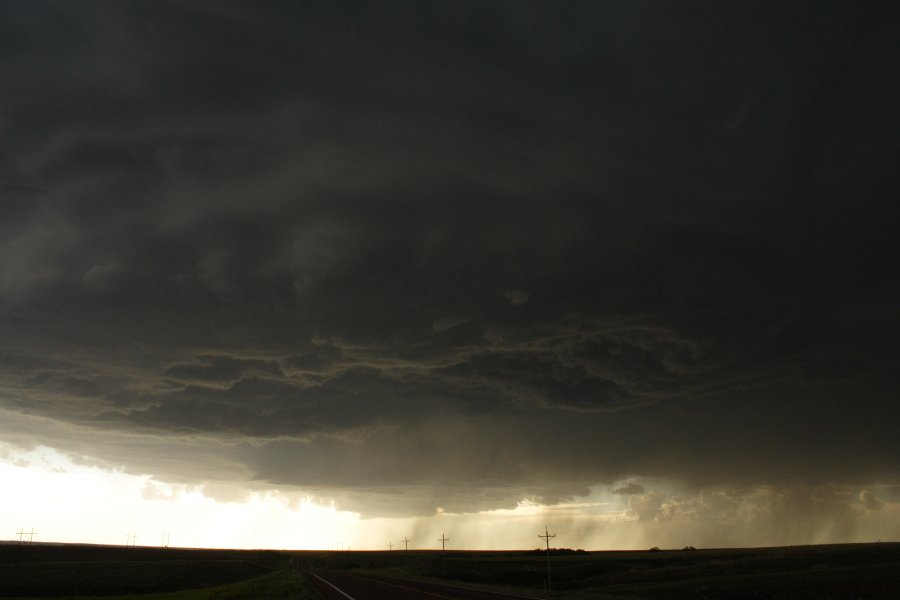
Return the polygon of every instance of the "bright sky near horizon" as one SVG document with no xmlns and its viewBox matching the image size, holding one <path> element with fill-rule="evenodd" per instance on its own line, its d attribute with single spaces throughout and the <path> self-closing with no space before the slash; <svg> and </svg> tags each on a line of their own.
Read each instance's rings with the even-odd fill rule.
<svg viewBox="0 0 900 600">
<path fill-rule="evenodd" d="M 592 549 L 645 549 L 652 545 L 724 547 L 777 544 L 879 541 L 887 523 L 900 518 L 900 502 L 878 506 L 876 511 L 866 511 L 866 500 L 878 493 L 897 493 L 891 488 L 860 492 L 856 498 L 843 498 L 857 505 L 852 525 L 853 534 L 847 537 L 848 517 L 838 504 L 794 532 L 797 537 L 746 537 L 739 521 L 711 523 L 712 528 L 699 527 L 690 514 L 677 514 L 689 500 L 684 495 L 669 507 L 669 527 L 649 527 L 639 521 L 643 511 L 654 511 L 655 496 L 663 497 L 659 488 L 647 495 L 634 496 L 645 489 L 633 481 L 615 490 L 596 490 L 580 501 L 545 507 L 524 500 L 515 508 L 467 514 L 445 513 L 440 507 L 430 517 L 362 519 L 358 513 L 337 510 L 334 505 L 296 492 L 232 490 L 229 501 L 214 499 L 202 486 L 164 483 L 145 475 L 132 475 L 77 463 L 47 447 L 24 452 L 0 445 L 0 485 L 17 493 L 0 496 L 0 526 L 16 541 L 20 532 L 36 531 L 35 541 L 210 548 L 364 550 L 402 549 L 406 537 L 409 549 L 437 549 L 441 534 L 450 537 L 451 547 L 467 549 L 528 549 L 541 546 L 536 533 L 546 524 L 558 535 L 553 546 Z M 728 503 L 727 499 L 711 497 L 694 501 L 687 510 L 710 510 L 710 504 Z M 772 500 L 762 495 L 753 499 L 752 505 Z M 721 526 L 738 527 L 738 531 L 722 531 Z"/>
<path fill-rule="evenodd" d="M 900 540 L 900 277 L 899 2 L 815 2 L 522 1 L 318 2 L 32 0 L 0 4 L 0 539 L 34 527 L 40 540 L 121 543 L 133 532 L 139 543 L 216 546 L 384 548 L 408 536 L 417 547 L 435 547 L 442 532 L 459 548 L 535 547 L 546 524 L 562 546 L 589 548 L 706 547 Z"/>
</svg>

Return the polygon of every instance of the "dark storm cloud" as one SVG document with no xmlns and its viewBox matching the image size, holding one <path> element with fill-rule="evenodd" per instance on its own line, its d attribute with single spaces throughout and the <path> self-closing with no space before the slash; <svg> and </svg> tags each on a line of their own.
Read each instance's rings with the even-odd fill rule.
<svg viewBox="0 0 900 600">
<path fill-rule="evenodd" d="M 302 7 L 290 4 L 29 2 L 3 5 L 0 23 L 0 318 L 0 409 L 29 423 L 25 438 L 86 455 L 94 455 L 165 477 L 236 478 L 317 488 L 376 514 L 509 506 L 522 497 L 552 502 L 628 476 L 668 476 L 702 485 L 776 478 L 815 481 L 896 478 L 898 319 L 896 180 L 896 6 L 828 3 L 819 6 L 499 3 Z"/>
<path fill-rule="evenodd" d="M 633 495 L 642 494 L 645 492 L 645 488 L 639 484 L 632 482 L 630 482 L 620 487 L 611 489 L 610 492 L 614 494 Z"/>
<path fill-rule="evenodd" d="M 165 373 L 171 377 L 182 379 L 194 379 L 216 381 L 235 381 L 248 372 L 275 375 L 281 374 L 281 370 L 277 362 L 257 359 L 238 359 L 227 356 L 212 356 L 199 357 L 202 362 L 186 364 L 182 363 L 170 366 Z"/>
</svg>

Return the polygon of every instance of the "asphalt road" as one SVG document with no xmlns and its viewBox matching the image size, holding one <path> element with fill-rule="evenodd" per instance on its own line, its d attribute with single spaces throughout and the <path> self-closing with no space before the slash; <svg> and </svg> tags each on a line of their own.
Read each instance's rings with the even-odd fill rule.
<svg viewBox="0 0 900 600">
<path fill-rule="evenodd" d="M 374 576 L 365 576 L 338 571 L 312 569 L 308 571 L 313 581 L 328 598 L 335 600 L 540 600 L 535 596 L 527 596 L 471 589 L 438 584 Z"/>
</svg>

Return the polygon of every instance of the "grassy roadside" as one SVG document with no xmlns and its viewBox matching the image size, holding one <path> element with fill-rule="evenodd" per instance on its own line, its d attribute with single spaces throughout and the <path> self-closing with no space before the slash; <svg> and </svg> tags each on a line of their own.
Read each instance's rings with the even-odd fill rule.
<svg viewBox="0 0 900 600">
<path fill-rule="evenodd" d="M 900 584 L 895 565 L 874 565 L 870 567 L 852 567 L 823 570 L 761 574 L 688 576 L 683 580 L 662 581 L 604 586 L 565 591 L 553 596 L 560 600 L 756 600 L 763 599 L 818 600 L 844 600 L 848 598 L 882 599 L 887 600 L 896 598 Z"/>
<path fill-rule="evenodd" d="M 730 549 L 600 552 L 552 556 L 553 590 L 551 597 L 560 600 L 670 600 L 686 599 L 747 600 L 775 599 L 808 600 L 846 600 L 850 598 L 873 600 L 893 600 L 900 597 L 900 543 Z M 443 562 L 438 552 L 380 553 L 351 552 L 308 554 L 308 561 L 315 566 L 405 578 L 436 581 L 545 596 L 546 558 L 530 552 L 505 552 L 448 552 Z"/>
<path fill-rule="evenodd" d="M 58 600 L 279 600 L 283 599 L 298 600 L 323 600 L 323 597 L 306 575 L 283 569 L 266 575 L 234 583 L 202 588 L 164 593 L 108 596 L 53 596 Z M 17 597 L 6 600 L 35 600 L 35 597 Z"/>
<path fill-rule="evenodd" d="M 75 600 L 214 600 L 266 599 L 323 600 L 313 583 L 295 569 L 298 565 L 447 583 L 545 597 L 546 555 L 527 551 L 459 551 L 442 554 L 438 551 L 377 551 L 305 552 L 165 549 L 51 545 L 31 547 L 27 552 L 0 547 L 0 577 L 0 597 L 9 600 L 35 600 L 40 597 Z M 745 600 L 777 599 L 806 600 L 848 599 L 889 600 L 900 598 L 900 543 L 860 544 L 763 548 L 557 553 L 551 557 L 553 592 L 549 597 L 559 600 L 672 600 L 685 599 Z"/>
</svg>

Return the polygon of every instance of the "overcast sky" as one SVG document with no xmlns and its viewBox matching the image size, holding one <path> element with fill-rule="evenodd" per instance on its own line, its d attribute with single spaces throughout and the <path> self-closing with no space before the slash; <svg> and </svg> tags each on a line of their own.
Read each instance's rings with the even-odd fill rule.
<svg viewBox="0 0 900 600">
<path fill-rule="evenodd" d="M 738 3 L 706 2 L 46 2 L 0 2 L 0 434 L 9 464 L 33 448 L 51 448 L 76 464 L 197 490 L 223 503 L 240 501 L 234 490 L 304 494 L 366 519 L 469 515 L 534 506 L 591 517 L 577 502 L 602 495 L 622 521 L 710 530 L 756 519 L 778 533 L 802 514 L 810 521 L 791 538 L 750 536 L 730 543 L 806 543 L 826 523 L 850 518 L 828 541 L 900 537 L 900 244 L 898 210 L 898 9 L 895 2 Z"/>
</svg>

